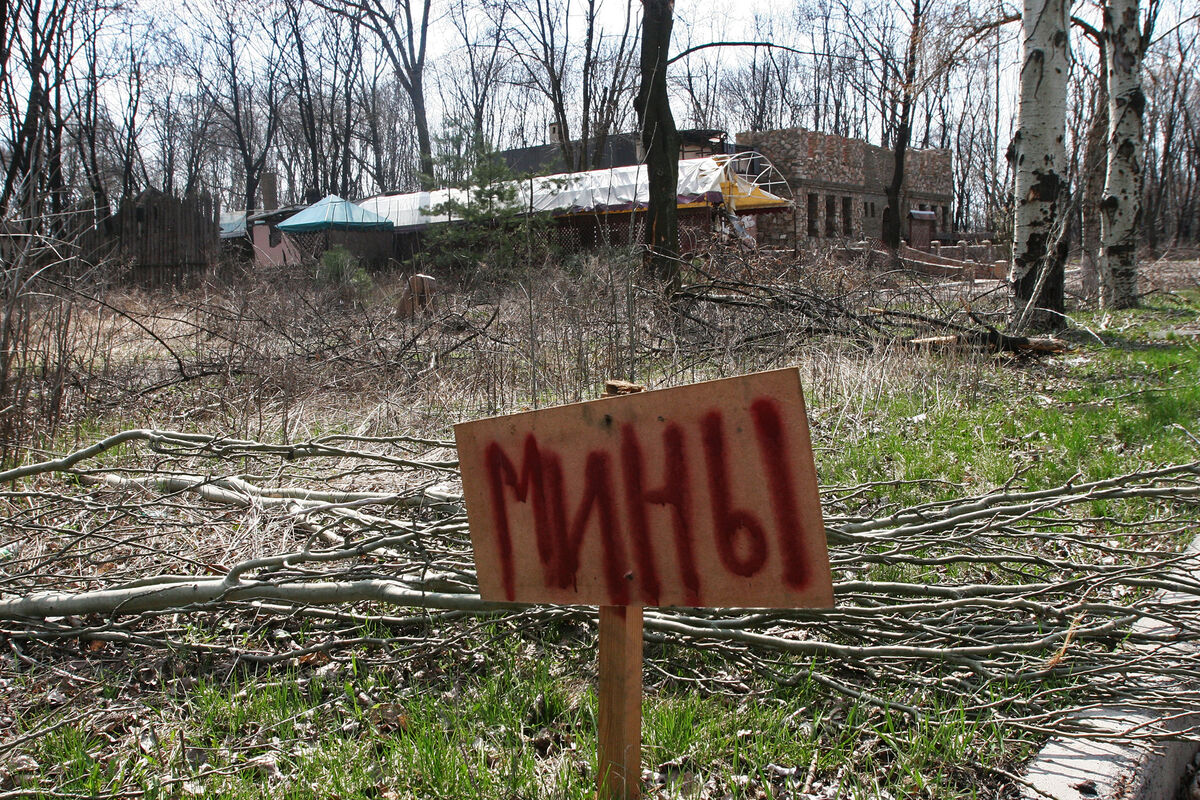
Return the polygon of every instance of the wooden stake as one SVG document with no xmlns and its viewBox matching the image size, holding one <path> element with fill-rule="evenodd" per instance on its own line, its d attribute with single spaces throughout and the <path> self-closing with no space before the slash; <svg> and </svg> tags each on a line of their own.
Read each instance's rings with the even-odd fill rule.
<svg viewBox="0 0 1200 800">
<path fill-rule="evenodd" d="M 641 606 L 599 606 L 598 761 L 598 800 L 636 800 L 640 795 L 641 765 L 641 724 L 643 633 L 643 614 Z"/>
</svg>

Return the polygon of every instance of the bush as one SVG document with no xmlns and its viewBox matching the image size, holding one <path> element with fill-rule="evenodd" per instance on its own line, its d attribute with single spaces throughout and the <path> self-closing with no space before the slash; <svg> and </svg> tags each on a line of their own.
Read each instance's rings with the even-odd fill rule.
<svg viewBox="0 0 1200 800">
<path fill-rule="evenodd" d="M 339 289 L 354 299 L 361 299 L 373 289 L 373 281 L 360 262 L 345 246 L 338 245 L 323 253 L 317 265 L 315 277 L 319 284 Z"/>
</svg>

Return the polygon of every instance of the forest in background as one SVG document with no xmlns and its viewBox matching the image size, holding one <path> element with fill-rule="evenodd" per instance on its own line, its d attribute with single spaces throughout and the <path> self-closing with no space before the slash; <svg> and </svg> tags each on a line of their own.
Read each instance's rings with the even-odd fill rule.
<svg viewBox="0 0 1200 800">
<path fill-rule="evenodd" d="M 291 203 L 330 193 L 353 198 L 467 181 L 481 152 L 547 143 L 551 123 L 558 124 L 565 163 L 582 170 L 593 165 L 607 135 L 635 130 L 641 3 L 617 0 L 552 3 L 545 0 L 260 0 L 245 3 L 211 0 L 164 8 L 145 2 L 114 5 L 89 0 L 12 0 L 0 24 L 1 206 L 9 218 L 57 217 L 75 211 L 98 220 L 147 187 L 180 196 L 207 191 L 227 210 L 259 207 L 263 172 L 280 175 L 280 201 Z M 954 154 L 955 230 L 1004 230 L 1011 225 L 1011 167 L 1005 156 L 1014 133 L 1021 54 L 1020 8 L 1009 3 L 807 1 L 761 7 L 744 20 L 722 22 L 691 6 L 678 7 L 668 79 L 678 126 L 745 132 L 797 126 L 895 147 L 906 95 L 912 99 L 910 146 L 946 148 Z M 1200 24 L 1185 2 L 1162 0 L 1142 8 L 1145 51 L 1144 241 L 1154 250 L 1200 237 Z M 1082 195 L 1089 190 L 1087 176 L 1102 175 L 1106 100 L 1101 86 L 1100 9 L 1089 2 L 1073 4 L 1067 107 L 1067 185 Z"/>
</svg>

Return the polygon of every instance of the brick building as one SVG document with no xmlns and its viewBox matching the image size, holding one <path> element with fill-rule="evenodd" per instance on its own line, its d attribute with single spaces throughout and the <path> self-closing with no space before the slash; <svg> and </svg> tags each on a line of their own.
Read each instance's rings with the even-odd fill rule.
<svg viewBox="0 0 1200 800">
<path fill-rule="evenodd" d="M 790 247 L 809 239 L 840 238 L 880 238 L 887 185 L 891 182 L 894 160 L 892 151 L 860 140 L 795 128 L 736 134 L 737 148 L 758 151 L 780 171 L 791 188 L 796 205 L 796 215 L 764 215 L 758 222 L 759 242 L 765 246 Z M 909 235 L 910 211 L 928 211 L 934 213 L 934 235 L 950 235 L 953 176 L 950 150 L 909 150 L 906 156 L 906 172 L 901 198 L 904 237 Z"/>
</svg>

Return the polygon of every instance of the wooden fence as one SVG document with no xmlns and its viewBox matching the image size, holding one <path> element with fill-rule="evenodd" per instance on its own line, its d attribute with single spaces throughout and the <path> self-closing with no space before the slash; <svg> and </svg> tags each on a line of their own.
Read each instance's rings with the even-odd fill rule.
<svg viewBox="0 0 1200 800">
<path fill-rule="evenodd" d="M 138 282 L 158 285 L 186 282 L 204 273 L 216 260 L 218 253 L 218 230 L 212 198 L 208 194 L 178 198 L 153 190 L 146 190 L 136 197 L 126 200 L 112 217 L 97 224 L 83 248 L 93 262 L 112 257 L 129 267 L 129 277 Z"/>
</svg>

